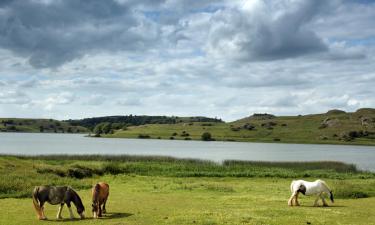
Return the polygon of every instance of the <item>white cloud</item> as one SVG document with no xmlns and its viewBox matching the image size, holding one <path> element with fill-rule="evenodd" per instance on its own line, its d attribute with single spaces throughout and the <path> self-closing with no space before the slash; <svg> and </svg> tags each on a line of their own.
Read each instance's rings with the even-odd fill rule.
<svg viewBox="0 0 375 225">
<path fill-rule="evenodd" d="M 375 34 L 373 26 L 375 4 L 364 4 L 353 1 L 314 1 L 310 0 L 204 1 L 100 1 L 96 6 L 68 0 L 63 2 L 47 1 L 43 4 L 30 2 L 17 1 L 1 4 L 0 26 L 0 103 L 8 105 L 0 109 L 0 116 L 76 118 L 92 116 L 121 114 L 190 115 L 219 116 L 226 120 L 233 120 L 257 112 L 270 112 L 278 115 L 318 113 L 337 107 L 349 111 L 361 107 L 375 107 L 374 95 L 375 77 Z"/>
</svg>

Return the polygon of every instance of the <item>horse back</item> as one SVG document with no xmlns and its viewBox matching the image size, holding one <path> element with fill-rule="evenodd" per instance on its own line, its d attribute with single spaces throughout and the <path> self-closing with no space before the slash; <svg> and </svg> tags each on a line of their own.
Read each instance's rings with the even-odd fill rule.
<svg viewBox="0 0 375 225">
<path fill-rule="evenodd" d="M 37 199 L 41 202 L 48 202 L 53 205 L 58 204 L 59 204 L 65 200 L 68 187 L 64 186 L 38 186 L 34 188 L 33 195 L 37 197 Z"/>
<path fill-rule="evenodd" d="M 101 202 L 107 198 L 109 194 L 109 186 L 108 184 L 103 182 L 98 182 L 92 189 L 93 202 L 94 201 L 99 201 Z"/>
</svg>

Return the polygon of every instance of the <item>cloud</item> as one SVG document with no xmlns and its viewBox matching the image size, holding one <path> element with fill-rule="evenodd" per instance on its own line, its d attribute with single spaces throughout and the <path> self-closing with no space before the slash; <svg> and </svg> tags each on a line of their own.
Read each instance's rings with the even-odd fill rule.
<svg viewBox="0 0 375 225">
<path fill-rule="evenodd" d="M 102 95 L 98 94 L 94 94 L 88 97 L 88 98 L 84 100 L 84 104 L 94 106 L 102 105 L 106 100 L 106 98 Z"/>
<path fill-rule="evenodd" d="M 98 0 L 90 1 L 77 1 L 73 0 L 61 1 L 24 1 L 16 0 L 3 5 L 2 12 L 0 15 L 0 46 L 13 52 L 18 55 L 29 58 L 29 63 L 36 68 L 58 67 L 65 63 L 97 51 L 110 51 L 127 50 L 134 51 L 145 50 L 150 47 L 158 36 L 158 32 L 151 22 L 142 19 L 142 16 L 132 11 L 137 4 L 133 2 L 121 4 L 113 0 L 105 1 Z"/>
<path fill-rule="evenodd" d="M 271 60 L 295 57 L 328 50 L 327 46 L 323 41 L 309 26 L 314 18 L 325 11 L 330 4 L 326 4 L 326 1 L 307 0 L 303 1 L 274 1 L 258 1 L 253 1 L 245 2 L 242 8 L 233 8 L 225 9 L 215 13 L 211 19 L 212 23 L 209 29 L 209 36 L 207 49 L 213 55 L 217 57 L 228 57 L 241 60 L 248 61 Z"/>
<path fill-rule="evenodd" d="M 41 101 L 35 101 L 34 104 L 42 105 L 46 110 L 52 110 L 55 106 L 60 105 L 67 105 L 73 103 L 76 98 L 77 97 L 73 94 L 68 92 L 62 92 L 60 93 L 51 95 L 45 99 Z"/>
<path fill-rule="evenodd" d="M 0 83 L 1 103 L 9 105 L 1 107 L 0 116 L 46 116 L 64 119 L 103 115 L 126 114 L 193 115 L 217 116 L 227 120 L 234 120 L 258 112 L 267 112 L 279 115 L 291 115 L 323 112 L 335 107 L 350 111 L 358 107 L 375 107 L 373 87 L 375 83 L 375 34 L 373 26 L 375 4 L 354 1 L 336 0 L 329 1 L 297 0 L 240 0 L 236 1 L 222 0 L 213 1 L 163 0 L 57 1 L 45 0 L 15 1 L 0 2 Z"/>
<path fill-rule="evenodd" d="M 122 106 L 140 106 L 141 104 L 141 102 L 139 98 L 131 97 L 132 98 L 128 97 L 129 98 L 123 98 L 116 101 L 116 104 Z"/>
<path fill-rule="evenodd" d="M 0 92 L 0 104 L 14 104 L 21 105 L 30 103 L 31 99 L 24 93 L 20 91 L 8 91 L 6 92 Z"/>
</svg>

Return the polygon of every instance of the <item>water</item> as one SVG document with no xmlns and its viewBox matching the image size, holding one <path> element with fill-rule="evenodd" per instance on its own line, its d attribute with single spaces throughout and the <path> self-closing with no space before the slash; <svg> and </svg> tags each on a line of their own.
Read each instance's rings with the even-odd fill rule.
<svg viewBox="0 0 375 225">
<path fill-rule="evenodd" d="M 61 134 L 27 133 L 0 133 L 0 154 L 19 154 L 28 155 L 51 154 L 118 154 L 141 155 L 157 155 L 170 156 L 184 158 L 191 158 L 206 159 L 216 161 L 221 161 L 227 159 L 233 159 L 259 161 L 339 161 L 356 164 L 360 169 L 375 171 L 375 147 L 361 146 L 337 145 L 292 144 L 256 143 L 224 142 L 179 141 L 171 140 L 120 139 L 100 138 L 88 138 L 81 134 Z"/>
</svg>

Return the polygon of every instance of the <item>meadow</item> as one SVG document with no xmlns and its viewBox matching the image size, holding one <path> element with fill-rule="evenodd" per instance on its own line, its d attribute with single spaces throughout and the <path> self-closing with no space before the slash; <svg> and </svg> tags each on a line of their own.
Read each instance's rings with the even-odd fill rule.
<svg viewBox="0 0 375 225">
<path fill-rule="evenodd" d="M 267 114 L 256 114 L 230 123 L 218 122 L 181 122 L 173 124 L 148 124 L 136 126 L 130 126 L 125 129 L 118 129 L 106 134 L 101 134 L 102 137 L 125 138 L 145 138 L 162 139 L 187 140 L 201 140 L 203 133 L 207 132 L 211 134 L 211 139 L 219 141 L 265 142 L 330 144 L 363 145 L 375 145 L 375 109 L 360 109 L 355 112 L 349 113 L 338 110 L 332 110 L 322 114 L 303 115 L 293 116 L 275 116 Z"/>
<path fill-rule="evenodd" d="M 189 159 L 177 159 L 169 157 L 111 156 L 75 156 L 62 155 L 58 156 L 38 156 L 34 157 L 18 156 L 0 156 L 0 210 L 4 212 L 0 218 L 0 224 L 83 224 L 252 224 L 371 224 L 375 219 L 375 174 L 357 170 L 355 166 L 336 162 L 291 162 L 287 163 L 265 162 L 224 161 L 222 165 L 208 161 Z M 71 185 L 81 196 L 86 207 L 87 219 L 70 221 L 67 209 L 63 209 L 63 221 L 56 221 L 57 206 L 46 205 L 46 214 L 49 221 L 38 221 L 31 203 L 31 192 L 34 186 L 43 184 L 60 185 Z M 333 190 L 336 202 L 329 207 L 312 207 L 314 198 L 304 196 L 300 197 L 301 207 L 287 207 L 287 201 L 290 196 L 290 181 L 299 178 L 310 180 L 323 177 Z M 93 220 L 90 211 L 90 186 L 99 181 L 104 181 L 110 184 L 110 195 L 108 203 L 108 213 L 103 219 Z"/>
</svg>

